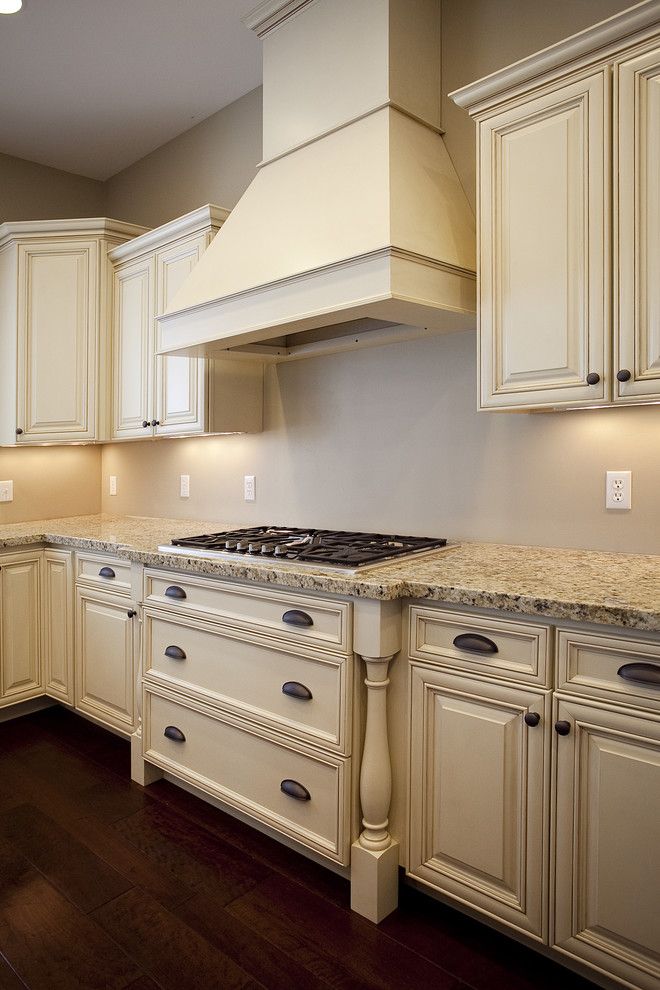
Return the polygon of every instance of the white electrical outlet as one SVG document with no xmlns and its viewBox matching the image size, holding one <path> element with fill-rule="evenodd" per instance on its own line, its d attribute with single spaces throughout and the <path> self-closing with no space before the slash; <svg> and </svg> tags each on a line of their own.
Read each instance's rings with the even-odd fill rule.
<svg viewBox="0 0 660 990">
<path fill-rule="evenodd" d="M 13 480 L 8 480 L 6 481 L 0 481 L 0 502 L 9 502 L 13 501 Z"/>
<path fill-rule="evenodd" d="M 606 476 L 606 499 L 605 504 L 607 509 L 622 510 L 627 510 L 631 509 L 631 471 L 607 471 Z"/>
<path fill-rule="evenodd" d="M 247 502 L 252 502 L 256 500 L 256 476 L 252 475 L 246 475 L 244 478 L 244 500 Z"/>
<path fill-rule="evenodd" d="M 117 476 L 109 475 L 109 496 L 117 496 Z"/>
<path fill-rule="evenodd" d="M 190 495 L 190 476 L 186 474 L 182 474 L 180 477 L 180 498 L 188 498 Z"/>
</svg>

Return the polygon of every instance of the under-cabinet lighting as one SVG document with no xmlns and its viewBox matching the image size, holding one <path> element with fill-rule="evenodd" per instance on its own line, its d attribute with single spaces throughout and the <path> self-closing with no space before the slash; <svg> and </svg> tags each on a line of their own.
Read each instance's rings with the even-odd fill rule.
<svg viewBox="0 0 660 990">
<path fill-rule="evenodd" d="M 22 6 L 22 0 L 0 0 L 0 14 L 12 14 L 21 10 Z"/>
</svg>

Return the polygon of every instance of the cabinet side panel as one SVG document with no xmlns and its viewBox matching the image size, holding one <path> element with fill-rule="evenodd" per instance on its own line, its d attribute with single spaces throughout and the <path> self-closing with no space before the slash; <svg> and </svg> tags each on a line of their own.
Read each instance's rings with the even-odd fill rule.
<svg viewBox="0 0 660 990">
<path fill-rule="evenodd" d="M 15 246 L 11 245 L 0 252 L 0 437 L 0 444 L 10 444 L 16 441 L 17 362 L 17 252 Z"/>
<path fill-rule="evenodd" d="M 40 606 L 39 557 L 29 557 L 21 560 L 3 561 L 2 568 L 1 600 L 2 658 L 2 694 L 4 699 L 18 700 L 41 693 Z"/>
</svg>

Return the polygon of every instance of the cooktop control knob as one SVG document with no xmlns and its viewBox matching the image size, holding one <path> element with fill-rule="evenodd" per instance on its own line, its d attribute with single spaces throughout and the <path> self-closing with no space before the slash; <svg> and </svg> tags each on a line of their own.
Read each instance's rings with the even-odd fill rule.
<svg viewBox="0 0 660 990">
<path fill-rule="evenodd" d="M 273 554 L 273 545 L 265 543 L 261 547 L 261 553 L 265 555 L 269 555 Z"/>
</svg>

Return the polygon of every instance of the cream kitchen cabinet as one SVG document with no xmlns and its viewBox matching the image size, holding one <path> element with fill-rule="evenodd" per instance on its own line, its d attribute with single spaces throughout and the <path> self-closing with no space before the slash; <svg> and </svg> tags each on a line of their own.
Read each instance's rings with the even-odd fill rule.
<svg viewBox="0 0 660 990">
<path fill-rule="evenodd" d="M 0 706 L 5 706 L 40 696 L 44 693 L 41 657 L 41 551 L 26 551 L 0 555 Z"/>
<path fill-rule="evenodd" d="M 42 570 L 42 637 L 44 680 L 44 691 L 50 697 L 70 705 L 74 705 L 74 616 L 72 552 L 47 548 L 43 551 Z"/>
<path fill-rule="evenodd" d="M 225 432 L 254 432 L 261 429 L 262 411 L 263 367 L 258 363 L 156 355 L 155 319 L 165 309 L 228 215 L 225 209 L 207 206 L 156 229 L 113 251 L 111 257 L 114 267 L 113 378 L 113 439 L 132 439 L 156 436 Z"/>
<path fill-rule="evenodd" d="M 660 175 L 657 164 L 660 135 L 660 4 L 651 0 L 589 30 L 452 94 L 458 105 L 468 108 L 478 125 L 479 327 L 480 409 L 564 408 L 660 400 L 660 290 L 654 275 L 660 260 Z"/>
<path fill-rule="evenodd" d="M 11 223 L 0 224 L 0 440 L 3 444 L 107 440 L 109 395 L 108 354 L 110 268 L 107 258 L 108 250 L 142 232 L 144 228 L 105 219 Z"/>
</svg>

